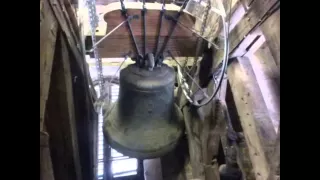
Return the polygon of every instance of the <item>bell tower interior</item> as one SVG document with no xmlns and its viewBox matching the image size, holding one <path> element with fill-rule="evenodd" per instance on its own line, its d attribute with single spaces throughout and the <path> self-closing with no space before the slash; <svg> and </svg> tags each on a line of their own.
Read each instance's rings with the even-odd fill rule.
<svg viewBox="0 0 320 180">
<path fill-rule="evenodd" d="M 40 0 L 40 180 L 227 180 L 280 180 L 280 0 L 244 0 L 57 0 Z"/>
</svg>

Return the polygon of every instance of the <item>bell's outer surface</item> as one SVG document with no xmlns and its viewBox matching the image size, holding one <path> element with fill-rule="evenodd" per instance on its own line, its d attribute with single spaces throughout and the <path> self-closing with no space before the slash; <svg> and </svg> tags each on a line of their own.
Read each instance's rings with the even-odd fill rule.
<svg viewBox="0 0 320 180">
<path fill-rule="evenodd" d="M 119 97 L 110 113 L 105 117 L 104 124 L 104 134 L 111 147 L 126 155 L 142 159 L 148 159 L 162 156 L 173 149 L 176 145 L 183 133 L 183 116 L 179 109 L 174 103 L 174 90 L 175 74 L 174 70 L 166 65 L 161 67 L 157 67 L 152 71 L 139 68 L 133 64 L 120 71 L 120 82 Z"/>
</svg>

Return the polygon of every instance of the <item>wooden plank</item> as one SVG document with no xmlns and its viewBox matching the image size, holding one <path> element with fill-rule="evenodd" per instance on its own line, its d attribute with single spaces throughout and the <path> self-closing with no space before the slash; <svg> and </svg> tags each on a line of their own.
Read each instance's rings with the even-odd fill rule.
<svg viewBox="0 0 320 180">
<path fill-rule="evenodd" d="M 250 62 L 257 79 L 258 84 L 262 93 L 264 100 L 268 109 L 269 115 L 276 130 L 280 122 L 280 69 L 276 64 L 271 54 L 267 44 L 263 44 L 254 54 L 254 55 L 250 57 Z"/>
<path fill-rule="evenodd" d="M 277 172 L 279 167 L 280 170 L 280 124 L 278 128 L 277 138 L 275 143 L 274 148 L 272 155 L 271 171 L 270 172 L 268 180 L 280 180 L 280 172 Z"/>
<path fill-rule="evenodd" d="M 234 129 L 237 133 L 240 139 L 234 144 L 232 145 L 236 148 L 237 156 L 237 163 L 242 173 L 242 176 L 243 180 L 253 180 L 255 179 L 254 172 L 252 166 L 252 164 L 249 157 L 248 147 L 243 135 L 239 119 L 239 115 L 238 115 L 233 96 L 231 90 L 229 82 L 228 85 L 226 95 L 227 112 L 225 113 L 229 114 L 230 122 L 231 120 Z M 227 135 L 225 130 L 224 135 L 221 135 L 221 142 L 224 150 L 227 151 L 224 149 L 228 148 Z"/>
<path fill-rule="evenodd" d="M 242 173 L 243 180 L 255 180 L 254 172 L 253 169 L 252 164 L 250 160 L 248 144 L 245 141 L 245 139 L 242 139 L 237 145 L 237 161 Z"/>
<path fill-rule="evenodd" d="M 280 68 L 280 9 L 279 9 L 274 13 L 261 25 L 261 29 L 263 32 L 263 33 L 272 55 L 278 67 Z"/>
<path fill-rule="evenodd" d="M 147 24 L 146 32 L 146 36 L 158 36 L 158 31 L 160 12 L 161 9 L 156 10 L 148 9 L 146 19 L 146 26 Z M 108 28 L 106 34 L 108 33 L 117 26 L 124 20 L 120 8 L 120 4 L 118 9 L 109 12 L 104 15 L 104 19 L 108 24 Z M 143 36 L 142 21 L 143 19 L 140 15 L 139 19 L 134 19 L 130 22 L 133 32 L 133 36 Z M 180 17 L 179 21 L 188 27 L 191 28 L 194 26 L 195 18 L 188 14 L 183 12 Z M 185 37 L 192 36 L 191 32 L 177 25 L 175 31 L 172 35 L 174 37 Z M 120 27 L 113 33 L 108 37 L 129 36 L 127 26 L 126 25 Z M 167 36 L 172 23 L 171 21 L 164 18 L 162 25 L 162 31 L 160 32 L 160 36 Z M 129 15 L 139 15 L 141 14 L 141 8 L 137 9 L 128 9 L 127 11 Z M 166 10 L 167 15 L 173 16 L 178 12 L 171 10 Z"/>
<path fill-rule="evenodd" d="M 235 61 L 228 67 L 229 80 L 234 99 L 240 119 L 241 124 L 243 129 L 245 138 L 248 145 L 250 158 L 252 162 L 255 173 L 256 180 L 266 180 L 270 172 L 270 165 L 269 167 L 270 159 L 270 150 L 271 144 L 275 143 L 276 136 L 275 131 L 268 114 L 267 109 L 264 103 L 261 93 L 259 89 L 252 69 L 247 58 L 239 58 Z"/>
<path fill-rule="evenodd" d="M 71 50 L 73 56 L 74 56 L 78 63 L 77 64 L 83 74 L 84 74 L 84 69 L 83 65 L 84 61 L 84 58 L 80 49 L 80 45 L 79 43 L 77 44 L 78 41 L 74 39 L 71 31 L 68 27 L 67 22 L 68 22 L 65 18 L 63 14 L 63 12 L 59 4 L 58 0 L 49 0 L 49 1 L 51 8 L 52 11 L 56 18 L 58 23 L 60 26 L 65 37 L 67 41 L 69 46 L 68 46 Z"/>
<path fill-rule="evenodd" d="M 57 34 L 58 25 L 52 13 L 49 8 L 50 8 L 47 1 L 44 1 L 42 4 L 43 20 L 40 26 L 40 132 L 43 128 L 44 116 L 46 107 L 46 103 L 48 98 L 49 89 L 51 77 L 53 59 Z"/>
<path fill-rule="evenodd" d="M 75 22 L 75 15 L 72 11 L 72 9 L 70 12 L 70 5 L 71 7 L 69 0 L 59 0 L 60 9 L 62 10 L 63 15 L 62 15 L 64 18 L 74 40 L 77 45 L 80 43 L 80 39 L 79 35 L 78 26 Z M 68 4 L 69 8 L 66 7 Z M 70 18 L 73 17 L 72 19 Z"/>
<path fill-rule="evenodd" d="M 40 180 L 54 180 L 54 173 L 53 171 L 51 158 L 49 146 L 49 136 L 46 132 L 40 131 Z"/>
<path fill-rule="evenodd" d="M 50 92 L 48 100 L 46 125 L 48 132 L 51 136 L 50 140 L 52 160 L 55 173 L 55 178 L 60 180 L 69 179 L 80 180 L 82 179 L 81 168 L 79 160 L 78 142 L 77 138 L 76 129 L 73 99 L 72 80 L 70 69 L 68 49 L 61 33 L 60 32 L 59 45 L 57 47 L 55 55 L 55 60 L 53 66 Z"/>
<path fill-rule="evenodd" d="M 121 57 L 123 53 L 129 52 L 130 50 L 134 53 L 134 45 L 130 37 L 130 34 L 126 25 L 122 25 L 118 30 L 114 32 L 105 40 L 98 46 L 99 50 L 99 55 L 104 58 L 111 57 Z M 176 26 L 176 27 L 169 42 L 168 41 L 167 49 L 169 49 L 177 56 L 192 56 L 188 53 L 193 50 L 193 45 L 195 41 L 196 37 L 191 32 L 180 26 Z M 147 28 L 146 29 L 146 52 L 153 52 L 155 48 L 157 40 L 160 14 L 160 9 L 158 10 L 148 9 L 146 19 Z M 110 32 L 112 30 L 124 20 L 121 14 L 120 5 L 117 9 L 109 12 L 104 15 L 104 19 L 108 24 L 108 29 L 106 33 Z M 142 21 L 142 17 L 137 20 L 135 19 L 130 22 L 131 24 L 133 34 L 135 37 L 137 45 L 141 53 L 143 49 L 143 40 Z M 160 33 L 160 41 L 159 50 L 168 34 L 169 30 L 172 25 L 171 21 L 163 19 L 162 27 L 162 31 Z M 179 20 L 188 27 L 192 28 L 194 24 L 195 18 L 187 13 L 182 13 L 182 14 Z M 141 14 L 141 9 L 128 9 L 128 14 L 132 15 Z M 167 10 L 166 14 L 173 16 L 178 12 L 171 10 Z"/>
<path fill-rule="evenodd" d="M 85 64 L 84 54 L 81 47 L 80 43 L 80 39 L 77 39 L 77 37 L 73 35 L 72 31 L 73 32 L 67 24 L 67 22 L 70 22 L 70 20 L 67 20 L 67 15 L 63 13 L 64 5 L 58 2 L 58 0 L 49 0 L 49 1 L 51 8 L 52 13 L 54 14 L 56 18 L 58 23 L 62 29 L 63 35 L 66 39 L 68 44 L 68 49 L 69 47 L 72 53 L 70 54 L 73 55 L 76 60 L 77 64 L 76 64 L 80 69 L 82 74 L 84 74 L 87 78 L 89 75 L 88 68 L 87 64 Z M 85 88 L 88 93 L 89 91 L 90 93 L 88 80 L 86 78 L 85 82 L 87 85 L 86 84 Z M 90 96 L 91 103 L 93 104 L 93 100 Z"/>
<path fill-rule="evenodd" d="M 99 56 L 102 58 L 114 58 L 123 57 L 127 53 L 131 51 L 134 56 L 135 52 L 134 47 L 131 40 L 128 36 L 121 36 L 113 38 L 112 37 L 108 38 L 98 45 Z M 196 36 L 182 37 L 173 36 L 170 40 L 167 45 L 166 50 L 170 50 L 174 56 L 194 56 L 194 47 Z M 157 40 L 155 36 L 148 36 L 146 42 L 147 45 L 146 52 L 153 52 L 155 48 Z M 142 54 L 142 48 L 143 41 L 143 36 L 135 36 L 138 48 Z M 163 43 L 166 37 L 160 37 L 159 50 Z"/>
</svg>

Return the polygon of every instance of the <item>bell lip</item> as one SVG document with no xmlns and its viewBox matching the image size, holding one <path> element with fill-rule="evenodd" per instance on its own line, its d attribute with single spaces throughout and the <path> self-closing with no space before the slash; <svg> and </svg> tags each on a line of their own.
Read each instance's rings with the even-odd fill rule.
<svg viewBox="0 0 320 180">
<path fill-rule="evenodd" d="M 152 159 L 161 157 L 165 155 L 174 150 L 177 145 L 180 141 L 182 137 L 183 133 L 174 141 L 168 145 L 156 151 L 149 152 L 147 151 L 137 151 L 129 149 L 126 147 L 112 140 L 108 133 L 106 134 L 108 135 L 104 134 L 105 139 L 112 148 L 126 156 L 139 159 Z"/>
<path fill-rule="evenodd" d="M 125 146 L 124 146 L 117 142 L 112 139 L 112 137 L 106 129 L 105 124 L 106 121 L 104 121 L 103 126 L 103 134 L 106 141 L 111 147 L 124 155 L 135 158 L 142 159 L 150 159 L 157 158 L 161 157 L 174 150 L 178 143 L 179 143 L 183 136 L 185 131 L 185 127 L 184 125 L 180 126 L 181 128 L 179 134 L 176 139 L 167 144 L 161 148 L 157 150 L 153 151 L 144 151 L 131 149 Z M 177 111 L 178 115 L 184 123 L 183 116 L 183 115 L 178 106 L 174 102 L 174 107 Z"/>
</svg>

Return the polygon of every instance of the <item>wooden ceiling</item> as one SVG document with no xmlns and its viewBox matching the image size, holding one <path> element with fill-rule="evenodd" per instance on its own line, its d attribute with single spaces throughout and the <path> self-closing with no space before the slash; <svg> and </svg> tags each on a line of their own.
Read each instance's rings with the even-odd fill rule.
<svg viewBox="0 0 320 180">
<path fill-rule="evenodd" d="M 124 24 L 101 43 L 98 46 L 99 54 L 101 58 L 105 58 L 120 57 L 124 54 L 130 51 L 135 52 L 133 44 L 126 24 Z M 166 49 L 171 51 L 174 56 L 192 56 L 196 53 L 194 49 L 196 37 L 188 30 L 178 25 L 177 25 L 168 44 Z M 156 40 L 158 35 L 159 21 L 159 17 L 161 8 L 161 4 L 155 3 L 146 3 L 147 9 L 148 9 L 146 17 L 146 52 L 153 52 L 156 45 Z M 140 3 L 126 3 L 126 7 L 129 15 L 140 15 L 140 18 L 131 20 L 132 30 L 141 53 L 142 53 L 143 43 L 143 38 L 142 23 Z M 107 32 L 105 34 L 109 32 L 122 22 L 124 19 L 121 14 L 120 3 L 112 3 L 106 6 L 109 6 L 113 9 L 104 14 L 104 19 L 107 23 Z M 168 36 L 168 32 L 172 24 L 170 20 L 163 19 L 162 24 L 162 30 L 160 34 L 160 39 L 159 48 L 163 45 L 164 39 Z M 182 13 L 179 20 L 182 23 L 191 28 L 195 25 L 195 18 L 187 13 Z M 180 8 L 170 3 L 167 7 L 166 14 L 175 15 Z M 101 35 L 97 40 L 102 39 Z"/>
</svg>

